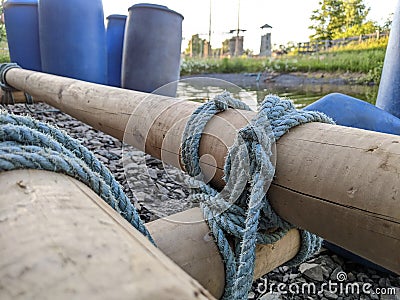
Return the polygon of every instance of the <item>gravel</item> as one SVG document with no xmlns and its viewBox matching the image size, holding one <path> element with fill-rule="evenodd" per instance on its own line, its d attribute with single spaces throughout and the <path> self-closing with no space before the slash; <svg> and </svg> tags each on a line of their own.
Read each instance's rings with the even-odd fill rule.
<svg viewBox="0 0 400 300">
<path fill-rule="evenodd" d="M 172 214 L 198 205 L 199 204 L 181 200 L 188 196 L 188 190 L 185 184 L 186 175 L 180 171 L 169 166 L 165 166 L 162 162 L 132 147 L 126 145 L 114 138 L 92 128 L 61 112 L 50 112 L 32 113 L 27 110 L 24 105 L 19 104 L 9 107 L 13 113 L 30 115 L 39 120 L 58 126 L 91 150 L 99 160 L 106 164 L 116 178 L 120 182 L 128 196 L 139 212 L 142 219 L 146 222 L 154 220 L 161 216 Z M 253 288 L 249 295 L 249 299 L 269 300 L 274 299 L 400 299 L 400 276 L 389 273 L 380 272 L 355 263 L 339 256 L 323 248 L 322 251 L 306 262 L 296 267 L 281 266 L 253 283 Z M 34 110 L 52 110 L 50 106 L 40 103 L 34 106 Z M 367 293 L 363 293 L 363 288 L 368 289 Z M 331 282 L 331 290 L 327 285 Z M 374 291 L 381 292 L 377 295 Z M 356 293 L 359 287 L 360 292 Z M 315 290 L 311 289 L 315 286 Z"/>
</svg>

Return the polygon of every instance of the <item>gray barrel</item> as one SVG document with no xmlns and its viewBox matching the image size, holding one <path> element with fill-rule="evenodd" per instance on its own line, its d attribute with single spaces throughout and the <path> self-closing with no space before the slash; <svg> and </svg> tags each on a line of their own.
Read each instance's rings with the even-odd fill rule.
<svg viewBox="0 0 400 300">
<path fill-rule="evenodd" d="M 125 33 L 122 63 L 122 87 L 124 88 L 146 92 L 151 92 L 167 84 L 178 80 L 180 69 L 180 57 L 182 37 L 182 24 L 183 16 L 175 11 L 169 9 L 165 6 L 149 4 L 137 4 L 129 8 L 129 13 Z M 177 84 L 171 84 L 166 88 L 161 89 L 156 93 L 168 96 L 175 96 Z"/>
</svg>

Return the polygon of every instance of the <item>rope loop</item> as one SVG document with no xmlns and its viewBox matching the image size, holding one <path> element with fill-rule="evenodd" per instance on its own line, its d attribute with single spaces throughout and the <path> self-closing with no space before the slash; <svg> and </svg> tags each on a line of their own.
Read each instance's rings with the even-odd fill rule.
<svg viewBox="0 0 400 300">
<path fill-rule="evenodd" d="M 13 105 L 15 104 L 15 100 L 12 92 L 16 91 L 18 90 L 8 84 L 6 80 L 6 73 L 10 70 L 14 68 L 22 68 L 16 63 L 2 63 L 4 64 L 0 64 L 0 88 L 2 89 L 3 93 L 1 99 L 1 105 L 4 106 L 11 104 Z M 32 96 L 27 93 L 24 93 L 25 99 L 26 101 L 26 105 L 29 105 L 33 104 L 33 100 Z"/>
<path fill-rule="evenodd" d="M 22 68 L 16 63 L 2 63 L 4 64 L 0 64 L 0 87 L 1 87 L 3 91 L 16 91 L 16 89 L 9 85 L 6 80 L 6 74 L 10 69 L 17 68 Z"/>
<path fill-rule="evenodd" d="M 320 112 L 308 112 L 296 109 L 290 100 L 282 100 L 278 96 L 270 95 L 265 98 L 256 117 L 246 126 L 238 131 L 234 144 L 229 148 L 224 167 L 224 178 L 226 185 L 222 191 L 218 191 L 201 181 L 201 170 L 199 160 L 199 146 L 202 133 L 207 123 L 216 113 L 232 108 L 246 110 L 250 110 L 249 106 L 238 100 L 233 98 L 227 91 L 198 108 L 192 115 L 187 124 L 183 135 L 182 150 L 182 164 L 192 177 L 192 193 L 190 197 L 199 201 L 204 215 L 225 262 L 226 280 L 225 286 L 224 299 L 246 299 L 252 284 L 255 258 L 255 248 L 257 243 L 273 243 L 279 240 L 294 226 L 281 218 L 274 212 L 266 196 L 269 185 L 273 179 L 275 168 L 272 158 L 272 148 L 274 143 L 292 127 L 309 122 L 322 122 L 334 124 L 332 120 Z M 286 264 L 293 265 L 301 263 L 320 249 L 322 240 L 313 234 L 300 229 L 302 239 L 300 250 L 294 258 Z M 234 240 L 232 246 L 228 241 L 228 236 Z"/>
</svg>

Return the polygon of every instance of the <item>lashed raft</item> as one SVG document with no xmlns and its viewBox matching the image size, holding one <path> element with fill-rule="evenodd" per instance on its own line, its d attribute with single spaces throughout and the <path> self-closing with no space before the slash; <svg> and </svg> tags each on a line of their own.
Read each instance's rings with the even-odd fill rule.
<svg viewBox="0 0 400 300">
<path fill-rule="evenodd" d="M 296 127 L 278 141 L 276 177 L 269 191 L 269 197 L 274 208 L 282 217 L 290 222 L 400 274 L 400 216 L 398 191 L 400 162 L 400 138 L 396 136 L 331 125 L 314 123 Z M 199 104 L 169 98 L 113 88 L 20 69 L 10 69 L 6 75 L 6 80 L 11 86 L 27 92 L 33 96 L 119 139 L 123 139 L 125 129 L 128 129 L 124 140 L 154 156 L 179 167 L 180 142 L 186 119 Z M 223 290 L 224 274 L 221 260 L 213 242 L 204 238 L 208 231 L 205 224 L 176 224 L 160 220 L 148 225 L 160 249 L 216 296 L 220 296 Z M 221 174 L 227 147 L 232 144 L 235 134 L 235 128 L 242 128 L 255 113 L 229 110 L 213 118 L 207 125 L 200 145 L 200 155 L 210 154 L 215 160 L 203 161 L 203 172 L 213 178 L 212 183 L 217 186 L 222 186 Z M 295 229 L 275 246 L 259 246 L 256 272 L 255 276 L 260 276 L 293 257 L 298 249 L 299 240 Z M 181 214 L 200 214 L 195 209 Z M 269 255 L 259 255 L 266 250 Z M 133 115 L 128 123 L 132 111 Z"/>
</svg>

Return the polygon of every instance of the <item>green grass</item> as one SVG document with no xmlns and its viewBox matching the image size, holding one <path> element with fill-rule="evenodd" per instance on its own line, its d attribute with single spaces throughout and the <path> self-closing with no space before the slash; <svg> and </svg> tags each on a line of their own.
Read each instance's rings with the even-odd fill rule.
<svg viewBox="0 0 400 300">
<path fill-rule="evenodd" d="M 1 41 L 0 42 L 0 63 L 6 63 L 10 62 L 10 60 L 9 51 L 3 49 L 8 49 L 8 45 L 7 41 L 3 40 Z"/>
<path fill-rule="evenodd" d="M 337 48 L 332 49 L 326 52 L 315 53 L 311 55 L 288 55 L 276 58 L 248 58 L 244 57 L 216 59 L 187 59 L 182 62 L 181 69 L 181 75 L 209 73 L 241 73 L 246 72 L 253 73 L 267 71 L 273 71 L 285 73 L 292 72 L 326 72 L 330 73 L 339 72 L 343 72 L 360 73 L 364 75 L 363 81 L 368 82 L 373 81 L 379 84 L 380 74 L 382 69 L 387 43 L 387 39 L 371 40 L 360 43 L 356 43 Z"/>
<path fill-rule="evenodd" d="M 8 51 L 7 54 L 5 51 L 3 54 L 3 51 L 0 51 L 0 63 L 6 63 L 10 62 L 10 59 Z"/>
<path fill-rule="evenodd" d="M 333 51 L 309 55 L 287 56 L 276 58 L 234 58 L 212 59 L 186 59 L 181 66 L 181 75 L 207 73 L 230 73 L 253 72 L 261 72 L 266 70 L 284 72 L 304 72 L 315 71 L 338 72 L 336 71 L 367 73 L 385 59 L 385 49 L 373 49 L 371 50 L 358 50 L 333 52 Z"/>
</svg>

